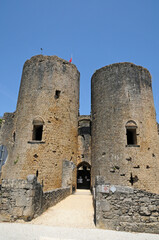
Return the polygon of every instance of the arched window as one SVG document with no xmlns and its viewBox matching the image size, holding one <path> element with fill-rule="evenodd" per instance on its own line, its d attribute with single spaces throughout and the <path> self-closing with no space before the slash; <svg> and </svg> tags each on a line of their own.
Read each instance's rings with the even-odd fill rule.
<svg viewBox="0 0 159 240">
<path fill-rule="evenodd" d="M 44 123 L 43 119 L 39 117 L 39 118 L 34 119 L 33 122 L 33 131 L 32 140 L 41 141 L 42 139 L 43 127 Z"/>
<path fill-rule="evenodd" d="M 136 134 L 137 125 L 135 121 L 131 120 L 127 122 L 125 127 L 126 127 L 127 143 L 127 145 L 137 145 L 137 132 Z"/>
</svg>

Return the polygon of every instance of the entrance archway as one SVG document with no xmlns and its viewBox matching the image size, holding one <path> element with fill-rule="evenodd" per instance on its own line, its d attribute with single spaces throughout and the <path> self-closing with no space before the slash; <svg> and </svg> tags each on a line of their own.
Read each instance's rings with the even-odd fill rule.
<svg viewBox="0 0 159 240">
<path fill-rule="evenodd" d="M 91 177 L 91 165 L 87 162 L 80 162 L 82 163 L 78 164 L 77 169 L 77 189 L 90 189 Z"/>
</svg>

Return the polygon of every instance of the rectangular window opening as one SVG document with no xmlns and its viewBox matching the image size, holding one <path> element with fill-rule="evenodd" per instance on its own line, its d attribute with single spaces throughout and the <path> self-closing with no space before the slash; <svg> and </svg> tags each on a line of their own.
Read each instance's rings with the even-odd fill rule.
<svg viewBox="0 0 159 240">
<path fill-rule="evenodd" d="M 127 128 L 127 145 L 137 145 L 137 141 L 136 128 L 130 128 L 132 129 Z"/>
<path fill-rule="evenodd" d="M 60 90 L 56 90 L 55 93 L 55 99 L 58 99 L 60 96 L 61 91 Z"/>
<path fill-rule="evenodd" d="M 33 139 L 31 140 L 34 140 L 41 141 L 42 139 L 43 125 L 34 125 L 33 130 Z"/>
</svg>

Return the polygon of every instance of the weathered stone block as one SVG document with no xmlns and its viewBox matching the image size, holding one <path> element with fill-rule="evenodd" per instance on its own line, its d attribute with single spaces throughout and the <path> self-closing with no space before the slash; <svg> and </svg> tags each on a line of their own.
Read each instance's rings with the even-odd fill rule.
<svg viewBox="0 0 159 240">
<path fill-rule="evenodd" d="M 100 201 L 100 204 L 99 202 L 101 210 L 105 212 L 111 211 L 111 207 L 110 203 L 106 200 L 104 201 Z"/>
<path fill-rule="evenodd" d="M 12 216 L 17 219 L 18 217 L 22 217 L 23 215 L 23 207 L 18 207 L 18 206 L 12 209 Z"/>
<path fill-rule="evenodd" d="M 157 210 L 157 206 L 155 205 L 149 205 L 148 208 L 150 211 L 156 211 Z"/>
<path fill-rule="evenodd" d="M 34 175 L 28 175 L 27 177 L 27 181 L 30 183 L 32 183 L 36 182 L 36 176 Z"/>
<path fill-rule="evenodd" d="M 121 222 L 132 222 L 132 218 L 129 216 L 121 216 L 120 219 Z"/>
<path fill-rule="evenodd" d="M 22 214 L 23 217 L 24 215 L 24 218 L 26 221 L 29 217 L 31 220 L 31 217 L 32 219 L 35 213 L 35 209 L 34 211 L 35 206 L 33 205 L 30 207 L 24 207 Z"/>
<path fill-rule="evenodd" d="M 148 207 L 143 206 L 139 208 L 141 209 L 139 211 L 141 215 L 143 215 L 147 216 L 151 215 L 151 213 L 148 208 Z"/>
<path fill-rule="evenodd" d="M 159 216 L 159 212 L 152 212 L 152 214 L 150 215 L 157 217 Z"/>
</svg>

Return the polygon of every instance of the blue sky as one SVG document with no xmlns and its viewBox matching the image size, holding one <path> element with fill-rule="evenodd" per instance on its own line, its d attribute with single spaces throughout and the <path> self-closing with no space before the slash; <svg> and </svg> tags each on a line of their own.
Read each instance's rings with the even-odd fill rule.
<svg viewBox="0 0 159 240">
<path fill-rule="evenodd" d="M 112 63 L 128 61 L 143 66 L 149 70 L 152 76 L 154 100 L 157 116 L 157 120 L 159 123 L 159 25 L 159 0 L 13 0 L 0 0 L 0 104 L 0 117 L 5 112 L 15 112 L 17 100 L 23 65 L 25 61 L 33 56 L 41 53 L 40 48 L 43 48 L 43 55 L 56 55 L 68 61 L 73 54 L 73 62 L 77 67 L 81 75 L 80 83 L 81 87 L 80 92 L 80 114 L 89 114 L 91 105 L 90 98 L 90 85 L 91 77 L 95 70 Z"/>
</svg>

